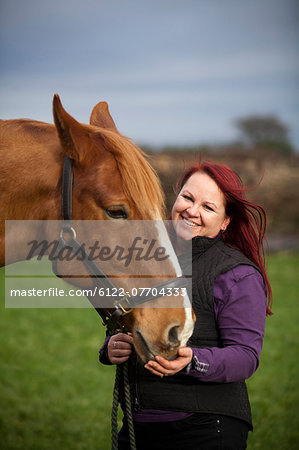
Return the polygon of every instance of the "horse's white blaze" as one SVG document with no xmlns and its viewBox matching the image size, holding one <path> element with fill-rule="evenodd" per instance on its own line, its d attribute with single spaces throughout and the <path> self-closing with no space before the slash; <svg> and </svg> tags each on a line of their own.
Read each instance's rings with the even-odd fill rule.
<svg viewBox="0 0 299 450">
<path fill-rule="evenodd" d="M 194 323 L 192 315 L 192 310 L 189 298 L 188 296 L 185 296 L 185 313 L 186 317 L 184 327 L 179 338 L 181 343 L 180 345 L 181 347 L 185 347 L 187 343 L 188 340 L 192 334 L 193 333 Z M 188 305 L 190 306 L 186 306 L 186 302 Z"/>
<path fill-rule="evenodd" d="M 185 321 L 184 326 L 179 336 L 180 344 L 181 348 L 182 347 L 186 346 L 188 340 L 193 333 L 194 323 L 192 312 L 191 302 L 188 295 L 185 293 L 183 306 L 185 311 Z M 182 276 L 182 271 L 178 261 L 177 256 L 170 241 L 169 237 L 163 222 L 157 220 L 157 226 L 160 238 L 160 241 L 166 249 L 172 263 L 174 267 L 177 277 Z"/>
<path fill-rule="evenodd" d="M 177 277 L 182 276 L 182 271 L 178 261 L 177 256 L 173 248 L 163 221 L 159 220 L 156 221 L 156 226 L 158 230 L 159 237 L 159 241 L 161 244 L 166 250 L 166 254 L 169 255 L 169 258 L 172 264 L 175 271 L 175 274 Z"/>
</svg>

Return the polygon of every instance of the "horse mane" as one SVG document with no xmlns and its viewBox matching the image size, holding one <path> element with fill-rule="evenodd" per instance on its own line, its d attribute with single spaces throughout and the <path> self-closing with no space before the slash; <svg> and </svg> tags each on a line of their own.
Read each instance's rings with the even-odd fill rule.
<svg viewBox="0 0 299 450">
<path fill-rule="evenodd" d="M 136 207 L 139 211 L 141 215 L 141 219 L 149 219 L 152 215 L 152 219 L 165 218 L 165 203 L 164 196 L 159 179 L 155 171 L 148 162 L 148 156 L 129 139 L 118 133 L 108 130 L 101 130 L 101 137 L 104 141 L 105 148 L 113 154 L 119 169 L 122 178 L 123 186 L 126 195 Z"/>
<path fill-rule="evenodd" d="M 139 212 L 141 220 L 145 220 L 161 218 L 165 219 L 165 203 L 164 196 L 158 176 L 148 161 L 149 157 L 128 138 L 113 130 L 102 128 L 92 127 L 94 130 L 94 135 L 102 141 L 106 150 L 110 152 L 114 157 L 121 175 L 125 195 Z M 47 134 L 52 134 L 54 129 L 54 125 L 38 121 L 27 119 L 14 119 L 5 123 L 6 128 L 12 126 L 26 133 L 30 133 L 30 136 L 38 139 Z"/>
</svg>

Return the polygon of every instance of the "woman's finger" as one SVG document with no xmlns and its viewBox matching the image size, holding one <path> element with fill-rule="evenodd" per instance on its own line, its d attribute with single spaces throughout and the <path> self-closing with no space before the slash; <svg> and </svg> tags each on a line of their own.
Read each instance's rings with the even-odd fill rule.
<svg viewBox="0 0 299 450">
<path fill-rule="evenodd" d="M 178 363 L 177 359 L 169 361 L 160 356 L 156 356 L 156 360 L 159 364 L 161 366 L 165 369 L 170 370 L 174 370 L 177 368 L 178 364 Z"/>
<path fill-rule="evenodd" d="M 121 342 L 126 342 L 130 344 L 133 344 L 133 339 L 132 334 L 128 333 L 129 334 L 123 333 L 119 333 L 110 337 L 110 342 L 116 342 L 114 341 Z"/>
<path fill-rule="evenodd" d="M 117 341 L 113 341 L 115 342 L 111 343 L 111 348 L 114 350 L 127 349 L 131 349 L 132 347 L 132 345 L 126 342 Z"/>
<path fill-rule="evenodd" d="M 162 377 L 163 376 L 167 376 L 172 374 L 172 372 L 166 369 L 159 364 L 152 361 L 149 361 L 144 367 L 150 371 L 154 374 Z"/>
<path fill-rule="evenodd" d="M 166 374 L 161 372 L 154 369 L 155 368 L 145 366 L 149 371 L 155 375 L 156 375 L 162 378 L 168 374 Z"/>
<path fill-rule="evenodd" d="M 123 350 L 118 350 L 112 351 L 113 356 L 116 357 L 128 356 L 130 355 L 132 351 L 129 349 L 125 349 Z"/>
<path fill-rule="evenodd" d="M 129 356 L 124 356 L 126 357 L 113 357 L 110 359 L 111 363 L 116 364 L 120 364 L 126 362 L 128 360 Z"/>
</svg>

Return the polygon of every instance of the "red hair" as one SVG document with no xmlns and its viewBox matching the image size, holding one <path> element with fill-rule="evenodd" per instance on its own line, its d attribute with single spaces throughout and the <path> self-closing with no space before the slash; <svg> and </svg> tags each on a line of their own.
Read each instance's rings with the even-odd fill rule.
<svg viewBox="0 0 299 450">
<path fill-rule="evenodd" d="M 197 172 L 203 172 L 210 176 L 216 183 L 224 195 L 226 202 L 226 215 L 230 218 L 230 222 L 227 228 L 223 233 L 223 239 L 226 244 L 239 250 L 258 267 L 263 277 L 265 283 L 267 294 L 267 314 L 272 315 L 271 309 L 272 305 L 272 291 L 266 271 L 265 262 L 265 254 L 263 244 L 266 227 L 266 214 L 264 210 L 261 206 L 249 201 L 245 196 L 245 191 L 250 190 L 244 187 L 240 178 L 232 169 L 225 165 L 207 161 L 205 161 L 189 168 L 182 176 L 178 183 L 179 192 L 190 177 L 192 175 Z"/>
</svg>

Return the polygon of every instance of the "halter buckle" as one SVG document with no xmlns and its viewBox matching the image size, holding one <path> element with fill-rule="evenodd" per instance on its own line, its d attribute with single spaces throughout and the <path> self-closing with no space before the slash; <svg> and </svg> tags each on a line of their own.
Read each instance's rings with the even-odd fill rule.
<svg viewBox="0 0 299 450">
<path fill-rule="evenodd" d="M 133 308 L 129 307 L 131 306 L 129 301 L 130 297 L 128 294 L 125 294 L 121 299 L 119 302 L 115 302 L 114 305 L 115 308 L 118 308 L 122 310 L 122 315 L 125 315 L 130 313 L 131 311 L 132 313 Z M 129 308 L 127 309 L 125 309 L 125 307 L 124 303 L 126 303 Z"/>
<path fill-rule="evenodd" d="M 133 308 L 130 308 L 126 310 L 123 306 L 124 305 L 118 304 L 116 307 L 120 308 L 123 312 L 122 316 L 123 315 L 125 315 L 130 313 L 131 311 L 132 313 Z"/>
</svg>

